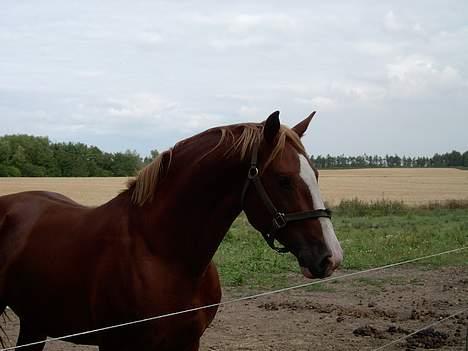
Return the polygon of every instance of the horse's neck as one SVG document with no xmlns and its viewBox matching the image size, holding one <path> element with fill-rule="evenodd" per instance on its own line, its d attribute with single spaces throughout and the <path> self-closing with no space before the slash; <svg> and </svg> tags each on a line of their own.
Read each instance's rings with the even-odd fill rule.
<svg viewBox="0 0 468 351">
<path fill-rule="evenodd" d="M 142 208 L 138 217 L 147 225 L 144 229 L 145 240 L 153 253 L 175 267 L 179 267 L 187 274 L 202 275 L 232 223 L 241 211 L 240 200 L 241 189 L 245 180 L 246 167 L 242 167 L 239 160 L 232 159 L 228 160 L 210 161 L 206 158 L 199 163 L 195 160 L 198 156 L 189 156 L 175 152 L 173 160 L 168 173 L 161 183 L 156 195 L 151 204 Z"/>
</svg>

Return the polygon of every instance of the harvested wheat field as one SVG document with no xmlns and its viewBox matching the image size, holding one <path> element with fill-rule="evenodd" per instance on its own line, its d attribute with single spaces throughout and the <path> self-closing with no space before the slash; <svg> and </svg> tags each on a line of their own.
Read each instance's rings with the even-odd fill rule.
<svg viewBox="0 0 468 351">
<path fill-rule="evenodd" d="M 38 190 L 54 191 L 65 195 L 82 204 L 92 206 L 100 205 L 114 197 L 126 187 L 127 178 L 123 177 L 83 178 L 63 178 L 59 177 L 55 178 L 28 178 L 0 178 L 0 196 L 12 193 L 25 191 Z"/>
<path fill-rule="evenodd" d="M 386 200 L 402 201 L 408 204 L 416 205 L 431 202 L 449 200 L 468 200 L 468 171 L 444 168 L 433 168 L 431 169 L 365 169 L 343 170 L 324 170 L 320 172 L 320 178 L 321 190 L 326 201 L 331 204 L 336 204 L 345 199 L 358 198 L 365 201 Z"/>
<path fill-rule="evenodd" d="M 468 171 L 454 169 L 436 168 L 434 169 L 365 169 L 343 170 L 324 170 L 320 172 L 320 179 L 321 189 L 324 199 L 330 204 L 337 204 L 343 199 L 358 198 L 365 201 L 369 201 L 385 199 L 402 201 L 408 204 L 419 204 L 437 201 L 450 200 L 468 200 Z M 0 195 L 29 190 L 45 190 L 58 192 L 66 195 L 80 203 L 91 206 L 102 204 L 119 193 L 125 186 L 128 178 L 0 178 Z"/>
</svg>

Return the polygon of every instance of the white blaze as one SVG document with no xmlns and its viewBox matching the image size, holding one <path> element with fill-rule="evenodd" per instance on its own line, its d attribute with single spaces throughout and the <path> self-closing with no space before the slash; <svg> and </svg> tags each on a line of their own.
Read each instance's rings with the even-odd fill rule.
<svg viewBox="0 0 468 351">
<path fill-rule="evenodd" d="M 323 201 L 322 201 L 318 184 L 315 174 L 310 164 L 304 155 L 299 154 L 300 168 L 300 176 L 308 187 L 312 198 L 314 210 L 325 208 Z M 334 263 L 335 267 L 339 265 L 343 258 L 343 254 L 342 249 L 337 239 L 330 219 L 325 217 L 320 217 L 319 221 L 321 225 L 323 235 L 325 243 L 332 255 L 331 259 Z"/>
</svg>

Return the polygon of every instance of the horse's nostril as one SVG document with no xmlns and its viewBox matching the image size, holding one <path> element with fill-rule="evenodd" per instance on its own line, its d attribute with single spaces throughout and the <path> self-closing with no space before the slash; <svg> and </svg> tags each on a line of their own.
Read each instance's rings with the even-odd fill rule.
<svg viewBox="0 0 468 351">
<path fill-rule="evenodd" d="M 330 266 L 332 265 L 332 256 L 328 253 L 327 253 L 321 257 L 314 266 L 316 267 L 310 267 L 311 271 L 313 272 L 316 277 L 322 278 L 328 275 Z"/>
<path fill-rule="evenodd" d="M 331 257 L 333 256 L 329 255 L 325 255 L 327 256 L 323 257 L 319 264 L 320 269 L 322 272 L 326 272 L 328 268 L 332 263 Z"/>
</svg>

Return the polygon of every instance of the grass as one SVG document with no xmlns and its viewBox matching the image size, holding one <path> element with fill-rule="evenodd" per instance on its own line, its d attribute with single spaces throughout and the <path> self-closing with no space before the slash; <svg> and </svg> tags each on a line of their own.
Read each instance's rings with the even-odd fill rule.
<svg viewBox="0 0 468 351">
<path fill-rule="evenodd" d="M 290 272 L 295 259 L 290 255 L 283 255 L 275 254 L 272 249 L 267 246 L 260 234 L 249 225 L 245 216 L 240 216 L 233 224 L 216 254 L 215 259 L 224 284 L 231 286 L 249 285 L 276 286 L 286 281 L 286 273 Z"/>
<path fill-rule="evenodd" d="M 334 210 L 334 227 L 345 253 L 343 268 L 357 270 L 364 269 L 424 256 L 461 247 L 468 246 L 468 201 L 451 201 L 417 207 L 411 207 L 400 202 L 387 201 L 363 202 L 355 199 L 341 202 Z M 275 287 L 284 285 L 292 273 L 300 275 L 296 260 L 291 254 L 279 255 L 269 248 L 258 233 L 249 226 L 245 216 L 240 216 L 233 225 L 215 256 L 223 284 L 228 286 Z M 444 265 L 464 265 L 468 263 L 468 250 L 421 261 L 416 265 L 426 268 L 436 267 Z"/>
</svg>

